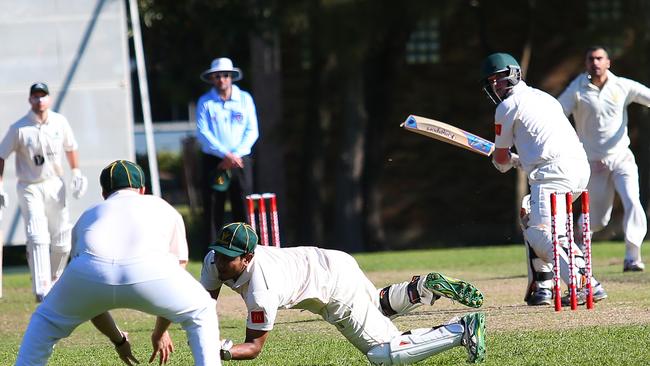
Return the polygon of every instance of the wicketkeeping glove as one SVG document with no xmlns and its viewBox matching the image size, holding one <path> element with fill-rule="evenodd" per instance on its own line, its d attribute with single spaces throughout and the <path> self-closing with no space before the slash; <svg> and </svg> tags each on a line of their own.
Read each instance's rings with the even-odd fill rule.
<svg viewBox="0 0 650 366">
<path fill-rule="evenodd" d="M 81 198 L 87 191 L 88 181 L 86 177 L 82 175 L 80 169 L 76 168 L 71 170 L 73 175 L 72 180 L 70 186 L 74 198 L 77 199 Z"/>
</svg>

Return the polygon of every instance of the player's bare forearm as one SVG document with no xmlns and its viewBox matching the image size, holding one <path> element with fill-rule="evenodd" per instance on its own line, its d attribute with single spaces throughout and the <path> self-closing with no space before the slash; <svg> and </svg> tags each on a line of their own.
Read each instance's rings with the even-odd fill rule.
<svg viewBox="0 0 650 366">
<path fill-rule="evenodd" d="M 247 328 L 246 333 L 246 339 L 244 343 L 238 344 L 233 346 L 230 350 L 233 360 L 247 360 L 254 359 L 259 356 L 262 350 L 267 337 L 269 332 L 267 331 L 253 330 Z"/>
<path fill-rule="evenodd" d="M 494 152 L 493 157 L 496 162 L 500 164 L 506 164 L 510 162 L 511 155 L 510 150 L 511 149 L 503 148 L 496 148 Z"/>
<path fill-rule="evenodd" d="M 115 323 L 112 317 L 109 312 L 105 312 L 91 319 L 92 324 L 103 334 L 109 338 L 114 344 L 119 343 L 122 339 L 123 335 Z"/>
<path fill-rule="evenodd" d="M 165 332 L 169 327 L 171 323 L 172 322 L 167 319 L 159 316 L 156 318 L 156 322 L 154 327 L 153 334 L 161 334 Z"/>
<path fill-rule="evenodd" d="M 71 151 L 66 151 L 66 157 L 70 166 L 70 169 L 79 169 L 78 154 L 77 150 L 73 150 Z"/>
</svg>

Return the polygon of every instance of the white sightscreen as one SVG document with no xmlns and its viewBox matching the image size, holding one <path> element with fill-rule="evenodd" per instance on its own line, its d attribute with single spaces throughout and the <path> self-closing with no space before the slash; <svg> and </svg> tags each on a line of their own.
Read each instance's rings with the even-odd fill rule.
<svg viewBox="0 0 650 366">
<path fill-rule="evenodd" d="M 53 108 L 67 117 L 78 141 L 81 170 L 89 179 L 88 193 L 80 200 L 69 197 L 71 220 L 73 224 L 82 212 L 91 205 L 100 201 L 99 173 L 104 166 L 116 159 L 134 159 L 133 124 L 125 2 L 121 0 L 0 0 L 0 101 L 0 138 L 4 136 L 9 126 L 29 111 L 28 95 L 29 86 L 37 80 L 49 84 Z M 5 162 L 4 186 L 10 197 L 10 206 L 3 211 L 0 227 L 6 245 L 25 244 L 24 224 L 19 213 L 15 187 L 16 182 L 14 154 Z M 70 168 L 65 160 L 66 182 L 70 181 Z"/>
</svg>

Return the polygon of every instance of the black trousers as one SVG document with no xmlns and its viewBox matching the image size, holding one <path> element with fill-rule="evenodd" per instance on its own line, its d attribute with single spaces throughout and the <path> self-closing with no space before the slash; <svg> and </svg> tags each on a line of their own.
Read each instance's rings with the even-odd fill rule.
<svg viewBox="0 0 650 366">
<path fill-rule="evenodd" d="M 224 225 L 225 202 L 227 197 L 230 201 L 232 210 L 231 222 L 246 222 L 247 216 L 247 212 L 245 196 L 252 193 L 253 187 L 253 159 L 249 156 L 242 157 L 244 168 L 235 168 L 231 169 L 231 181 L 228 190 L 221 192 L 215 190 L 211 188 L 213 178 L 218 165 L 222 159 L 212 155 L 202 153 L 202 187 L 203 209 L 204 236 L 206 241 L 204 245 L 207 253 L 207 247 L 215 242 L 217 233 Z"/>
</svg>

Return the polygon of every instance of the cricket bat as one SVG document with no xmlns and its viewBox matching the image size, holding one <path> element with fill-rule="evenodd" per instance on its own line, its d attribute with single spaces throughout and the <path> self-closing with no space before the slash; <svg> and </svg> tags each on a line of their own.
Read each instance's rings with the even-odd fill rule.
<svg viewBox="0 0 650 366">
<path fill-rule="evenodd" d="M 400 126 L 409 131 L 442 141 L 489 157 L 493 152 L 495 148 L 494 143 L 490 141 L 451 125 L 435 120 L 414 115 L 410 115 Z"/>
</svg>

